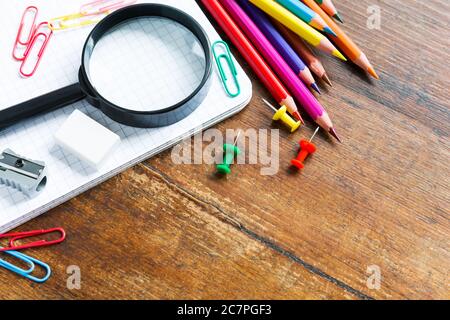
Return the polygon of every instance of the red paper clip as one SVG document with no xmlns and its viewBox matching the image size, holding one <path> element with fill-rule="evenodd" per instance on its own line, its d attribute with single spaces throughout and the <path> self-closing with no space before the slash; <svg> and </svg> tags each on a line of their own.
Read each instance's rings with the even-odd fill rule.
<svg viewBox="0 0 450 320">
<path fill-rule="evenodd" d="M 40 63 L 42 56 L 46 49 L 49 41 L 53 34 L 53 32 L 48 26 L 48 22 L 42 22 L 37 26 L 31 42 L 28 46 L 25 52 L 23 61 L 20 68 L 20 74 L 25 78 L 33 76 L 37 69 Z M 25 72 L 26 67 L 31 55 L 30 53 L 32 52 L 35 46 L 40 38 L 42 38 L 40 42 L 42 44 L 37 55 L 35 56 L 36 60 L 33 67 L 31 68 L 31 72 Z M 44 28 L 48 29 L 47 33 L 42 32 L 39 30 Z"/>
<path fill-rule="evenodd" d="M 25 55 L 21 56 L 17 56 L 16 52 L 19 47 L 19 45 L 23 46 L 28 47 L 33 38 L 34 34 L 35 34 L 36 22 L 38 14 L 38 8 L 34 6 L 28 6 L 25 10 L 22 17 L 16 38 L 12 54 L 13 58 L 19 61 L 25 60 Z M 32 14 L 32 21 L 28 35 L 26 41 L 22 41 L 23 32 L 25 24 L 26 19 L 28 14 Z"/>
<path fill-rule="evenodd" d="M 66 236 L 65 230 L 61 228 L 53 228 L 46 230 L 38 230 L 34 231 L 13 233 L 5 234 L 0 235 L 0 239 L 5 238 L 10 238 L 8 247 L 0 248 L 0 252 L 11 251 L 16 251 L 39 247 L 49 246 L 61 243 L 65 240 Z M 23 245 L 15 246 L 15 242 L 19 240 L 31 237 L 53 233 L 59 232 L 61 236 L 59 239 L 49 241 L 45 240 L 40 240 Z"/>
</svg>

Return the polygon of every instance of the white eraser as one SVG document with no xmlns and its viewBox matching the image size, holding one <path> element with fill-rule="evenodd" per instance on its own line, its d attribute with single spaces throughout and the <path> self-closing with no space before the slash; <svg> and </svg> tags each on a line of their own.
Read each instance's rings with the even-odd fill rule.
<svg viewBox="0 0 450 320">
<path fill-rule="evenodd" d="M 68 152 L 95 168 L 97 168 L 107 156 L 120 141 L 120 137 L 76 109 L 64 123 L 55 135 L 56 143 Z"/>
</svg>

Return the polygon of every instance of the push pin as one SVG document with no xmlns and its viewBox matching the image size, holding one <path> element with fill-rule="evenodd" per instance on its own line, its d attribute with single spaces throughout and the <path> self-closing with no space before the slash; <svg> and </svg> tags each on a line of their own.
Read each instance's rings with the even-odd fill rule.
<svg viewBox="0 0 450 320">
<path fill-rule="evenodd" d="M 241 153 L 240 149 L 237 147 L 237 143 L 241 132 L 239 131 L 238 135 L 237 135 L 233 144 L 224 144 L 223 148 L 224 152 L 223 163 L 217 165 L 217 171 L 222 174 L 230 174 L 231 170 L 230 166 L 234 161 L 235 157 Z"/>
<path fill-rule="evenodd" d="M 309 141 L 303 140 L 300 141 L 300 151 L 296 159 L 291 160 L 291 164 L 299 169 L 303 169 L 304 167 L 304 163 L 303 163 L 308 156 L 316 152 L 316 146 L 311 142 L 319 131 L 320 127 L 318 127 L 312 136 Z"/>
<path fill-rule="evenodd" d="M 44 162 L 27 159 L 15 153 L 9 149 L 5 149 L 0 155 L 0 183 L 18 190 L 30 197 L 40 192 L 45 187 L 47 180 L 46 171 L 46 167 Z"/>
<path fill-rule="evenodd" d="M 275 121 L 277 121 L 281 120 L 286 126 L 290 128 L 291 133 L 294 132 L 300 127 L 301 123 L 300 121 L 296 121 L 292 118 L 290 116 L 287 112 L 287 110 L 286 106 L 282 106 L 281 108 L 277 110 L 274 106 L 267 101 L 267 100 L 263 99 L 264 103 L 272 109 L 275 113 L 272 119 Z"/>
</svg>

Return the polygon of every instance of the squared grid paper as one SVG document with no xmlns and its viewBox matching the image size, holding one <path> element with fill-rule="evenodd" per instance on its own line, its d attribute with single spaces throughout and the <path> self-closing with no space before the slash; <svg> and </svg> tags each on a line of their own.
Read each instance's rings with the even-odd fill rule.
<svg viewBox="0 0 450 320">
<path fill-rule="evenodd" d="M 205 66 L 205 57 L 199 42 L 188 29 L 178 24 L 173 24 L 170 19 L 156 18 L 141 18 L 123 23 L 117 28 L 107 34 L 98 42 L 90 59 L 89 68 L 91 76 L 91 81 L 99 92 L 108 100 L 120 106 L 139 111 L 150 111 L 169 107 L 186 98 L 198 87 L 203 77 Z"/>
<path fill-rule="evenodd" d="M 212 76 L 212 83 L 210 91 L 204 102 L 195 112 L 185 119 L 171 126 L 157 129 L 139 129 L 120 125 L 107 117 L 84 101 L 20 123 L 0 133 L 0 152 L 9 147 L 15 152 L 31 159 L 44 161 L 48 169 L 48 183 L 44 190 L 34 198 L 28 199 L 21 193 L 8 187 L 0 186 L 0 232 L 5 232 L 39 215 L 112 177 L 122 171 L 172 146 L 182 140 L 238 112 L 247 105 L 251 98 L 252 90 L 251 82 L 240 66 L 236 63 L 241 90 L 241 95 L 233 99 L 229 98 L 224 91 L 216 71 Z M 2 33 L 0 40 L 0 110 L 60 88 L 78 82 L 77 74 L 80 64 L 82 47 L 92 27 L 54 33 L 36 74 L 30 79 L 19 78 L 18 71 L 20 64 L 12 59 L 11 51 L 23 10 L 30 5 L 36 5 L 39 9 L 38 21 L 75 12 L 88 0 L 59 1 L 55 0 L 17 0 L 13 1 L 2 1 L 0 5 L 0 26 Z M 53 135 L 76 108 L 120 136 L 122 141 L 97 172 L 56 146 Z M 194 0 L 166 0 L 159 2 L 179 8 L 194 17 L 203 27 L 209 36 L 211 43 L 220 39 L 216 32 Z M 186 44 L 182 38 L 177 38 L 174 45 L 184 48 Z M 171 29 L 166 27 L 156 31 L 163 35 L 170 33 Z M 183 83 L 182 79 L 177 79 L 176 83 Z M 159 1 L 139 1 L 143 2 L 157 2 Z"/>
</svg>

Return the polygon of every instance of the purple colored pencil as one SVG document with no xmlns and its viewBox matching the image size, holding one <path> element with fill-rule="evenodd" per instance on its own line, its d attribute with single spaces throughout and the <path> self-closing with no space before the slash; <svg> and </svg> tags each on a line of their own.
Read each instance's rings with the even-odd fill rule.
<svg viewBox="0 0 450 320">
<path fill-rule="evenodd" d="M 242 8 L 233 0 L 220 0 L 222 4 L 235 22 L 247 36 L 260 52 L 274 71 L 289 89 L 297 101 L 302 105 L 305 110 L 316 123 L 340 141 L 334 129 L 330 118 L 325 110 L 299 78 L 281 56 L 278 52 L 250 18 Z"/>
<path fill-rule="evenodd" d="M 310 70 L 307 66 L 291 46 L 274 26 L 265 13 L 247 1 L 237 0 L 240 6 L 254 22 L 260 30 L 276 49 L 292 69 L 302 80 L 307 86 L 312 88 L 320 94 L 320 91 Z"/>
</svg>

